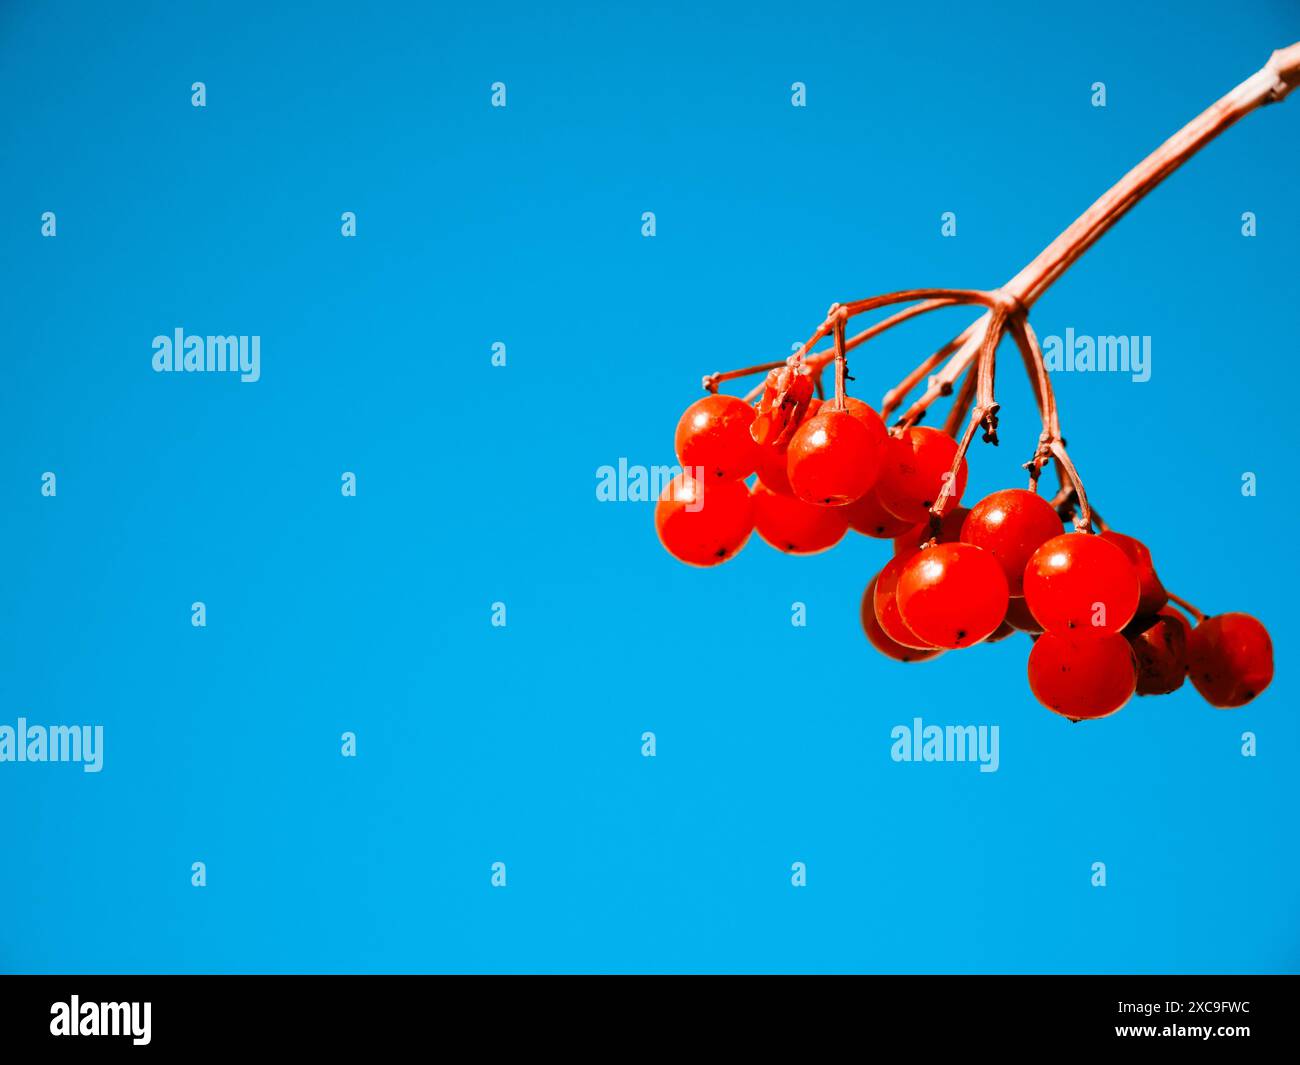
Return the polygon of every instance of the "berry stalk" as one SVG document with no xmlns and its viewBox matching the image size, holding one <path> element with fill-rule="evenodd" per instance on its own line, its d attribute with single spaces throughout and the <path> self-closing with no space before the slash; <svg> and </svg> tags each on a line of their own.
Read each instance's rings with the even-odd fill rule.
<svg viewBox="0 0 1300 1065">
<path fill-rule="evenodd" d="M 1000 290 L 1027 310 L 1051 285 L 1137 203 L 1194 154 L 1244 116 L 1265 105 L 1282 100 L 1300 81 L 1300 42 L 1274 52 L 1265 66 L 1206 109 L 1127 173 Z M 925 410 L 975 359 L 993 318 L 988 312 L 961 335 L 961 343 L 949 364 L 912 410 Z"/>
</svg>

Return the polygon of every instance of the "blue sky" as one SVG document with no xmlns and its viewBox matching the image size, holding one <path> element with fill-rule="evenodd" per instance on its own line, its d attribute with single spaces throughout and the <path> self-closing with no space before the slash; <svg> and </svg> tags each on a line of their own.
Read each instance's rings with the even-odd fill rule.
<svg viewBox="0 0 1300 1065">
<path fill-rule="evenodd" d="M 773 5 L 470 5 L 8 4 L 0 14 L 0 188 L 6 384 L 0 392 L 0 540 L 12 561 L 0 607 L 0 720 L 104 726 L 104 769 L 0 763 L 6 861 L 0 865 L 0 969 L 22 971 L 1085 971 L 1294 971 L 1300 959 L 1296 847 L 1295 574 L 1280 537 L 1295 526 L 1293 406 L 1281 368 L 1294 341 L 1300 101 L 1253 114 L 1202 153 L 1104 238 L 1033 310 L 1038 333 L 1151 337 L 1151 376 L 1061 373 L 1055 381 L 1071 450 L 1108 522 L 1147 541 L 1167 584 L 1208 611 L 1247 610 L 1270 626 L 1279 664 L 1273 687 L 1243 711 L 1212 711 L 1189 689 L 1075 728 L 1029 696 L 1022 637 L 907 667 L 873 656 L 857 624 L 858 599 L 887 549 L 859 536 L 814 559 L 783 557 L 756 539 L 727 566 L 691 571 L 659 548 L 648 503 L 596 501 L 599 466 L 672 463 L 672 430 L 704 374 L 783 355 L 838 301 L 916 285 L 993 287 L 1011 276 L 1125 170 L 1300 32 L 1293 6 L 1280 2 L 1150 11 L 1128 5 Z M 1011 351 L 1001 361 L 1002 447 L 974 451 L 967 500 L 1018 482 L 1038 429 L 1030 395 Z M 261 337 L 261 380 L 152 372 L 152 338 L 174 331 Z M 913 721 L 1000 726 L 1000 769 L 891 762 L 891 728 Z M 854 361 L 855 391 L 871 403 L 965 321 L 948 310 L 875 344 Z M 356 732 L 357 758 L 339 756 L 343 732 Z M 1107 863 L 1107 887 L 1089 886 L 1093 862 Z M 1241 757 L 1244 730 L 1257 733 L 1258 757 Z"/>
</svg>

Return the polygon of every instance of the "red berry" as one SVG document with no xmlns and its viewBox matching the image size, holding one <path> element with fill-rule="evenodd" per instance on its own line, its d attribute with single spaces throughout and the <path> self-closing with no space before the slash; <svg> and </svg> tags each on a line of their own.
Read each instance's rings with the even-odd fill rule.
<svg viewBox="0 0 1300 1065">
<path fill-rule="evenodd" d="M 1137 695 L 1154 695 L 1171 693 L 1182 686 L 1187 667 L 1187 625 L 1178 613 L 1166 607 L 1155 616 L 1137 619 L 1124 631 L 1134 651 L 1137 665 Z"/>
<path fill-rule="evenodd" d="M 1124 636 L 1108 635 L 1086 640 L 1072 640 L 1046 632 L 1033 643 L 1028 662 L 1028 679 L 1031 690 L 1040 703 L 1057 713 L 1074 720 L 1104 717 L 1120 709 L 1134 693 L 1137 677 L 1133 651 Z"/>
<path fill-rule="evenodd" d="M 894 538 L 914 527 L 910 521 L 896 517 L 884 508 L 874 487 L 857 500 L 841 508 L 851 528 L 870 537 L 884 539 Z"/>
<path fill-rule="evenodd" d="M 1022 596 L 1025 566 L 1036 549 L 1049 539 L 1062 535 L 1062 521 L 1050 504 L 1036 493 L 1022 489 L 1004 489 L 985 497 L 972 508 L 963 525 L 960 536 L 961 541 L 989 550 L 1003 567 L 1011 596 Z"/>
<path fill-rule="evenodd" d="M 887 442 L 888 431 L 883 421 L 877 412 L 868 404 L 859 399 L 844 396 L 845 409 L 862 423 L 876 442 L 877 447 L 883 448 Z"/>
<path fill-rule="evenodd" d="M 753 505 L 749 490 L 743 481 L 721 480 L 705 482 L 683 472 L 669 482 L 662 491 L 655 512 L 656 530 L 664 547 L 678 560 L 695 566 L 711 566 L 726 561 L 743 547 L 754 527 Z"/>
<path fill-rule="evenodd" d="M 961 538 L 961 532 L 965 519 L 969 513 L 969 508 L 954 505 L 949 508 L 941 520 L 937 542 L 942 543 L 958 542 Z M 927 519 L 912 526 L 907 532 L 895 537 L 893 546 L 895 554 L 918 549 L 932 537 L 931 520 Z"/>
<path fill-rule="evenodd" d="M 1029 609 L 1023 597 L 1011 597 L 1009 601 L 1006 617 L 1006 621 L 1012 625 L 1018 630 L 1032 634 L 1037 634 L 1043 632 L 1043 627 L 1033 615 Z"/>
<path fill-rule="evenodd" d="M 754 513 L 754 527 L 760 537 L 770 545 L 784 552 L 797 555 L 814 554 L 832 547 L 844 537 L 848 526 L 841 510 L 807 503 L 792 496 L 782 495 L 760 484 L 753 489 Z"/>
<path fill-rule="evenodd" d="M 898 607 L 903 623 L 922 640 L 934 646 L 949 648 L 965 647 L 982 641 L 997 629 L 1005 617 L 1008 599 L 1006 578 L 998 561 L 988 552 L 969 544 L 951 543 L 929 547 L 908 557 L 900 569 L 897 585 Z"/>
<path fill-rule="evenodd" d="M 795 495 L 806 502 L 827 506 L 840 506 L 857 500 L 874 485 L 879 472 L 882 447 L 858 417 L 846 410 L 836 410 L 828 406 L 801 426 L 789 443 L 787 473 Z"/>
<path fill-rule="evenodd" d="M 1121 549 L 1096 535 L 1069 532 L 1049 539 L 1034 552 L 1025 569 L 1023 587 L 1026 605 L 1047 631 L 1076 638 L 1091 638 L 1119 633 L 1135 616 L 1140 592 L 1137 573 Z"/>
<path fill-rule="evenodd" d="M 902 646 L 920 649 L 933 649 L 934 645 L 921 638 L 910 629 L 902 619 L 898 608 L 897 593 L 898 579 L 904 565 L 915 551 L 909 554 L 897 556 L 890 560 L 873 581 L 875 589 L 874 598 L 875 615 L 885 635 L 894 642 Z"/>
<path fill-rule="evenodd" d="M 758 458 L 758 448 L 749 431 L 755 415 L 755 410 L 738 397 L 721 394 L 711 394 L 690 405 L 679 420 L 675 433 L 675 448 L 678 459 L 683 468 L 701 467 L 708 479 L 731 480 L 741 479 L 754 472 Z"/>
<path fill-rule="evenodd" d="M 905 430 L 902 435 L 889 437 L 884 448 L 884 459 L 879 481 L 878 490 L 882 504 L 896 516 L 918 522 L 924 520 L 939 494 L 951 469 L 957 450 L 957 442 L 939 430 L 917 426 Z M 967 464 L 963 458 L 957 477 L 952 500 L 953 506 L 959 501 L 966 484 Z"/>
<path fill-rule="evenodd" d="M 1168 602 L 1168 594 L 1155 571 L 1149 549 L 1140 541 L 1127 535 L 1108 530 L 1100 534 L 1102 538 L 1118 546 L 1124 553 L 1137 573 L 1140 584 L 1140 594 L 1137 612 L 1139 616 L 1157 614 Z"/>
<path fill-rule="evenodd" d="M 788 455 L 787 442 L 779 445 L 773 444 L 762 445 L 757 448 L 757 457 L 756 472 L 759 480 L 767 487 L 780 494 L 793 496 L 793 490 L 790 485 L 787 471 Z M 814 416 L 822 404 L 822 400 L 814 398 L 809 402 L 803 420 Z M 790 427 L 791 435 L 798 426 Z"/>
<path fill-rule="evenodd" d="M 1181 610 L 1177 609 L 1171 605 L 1167 605 L 1159 611 L 1160 615 L 1168 616 L 1177 619 L 1181 626 L 1185 637 L 1190 638 L 1192 627 L 1187 618 Z"/>
<path fill-rule="evenodd" d="M 793 496 L 787 473 L 787 453 L 785 448 L 779 448 L 769 445 L 758 448 L 756 471 L 758 480 L 769 489 L 781 495 Z"/>
<path fill-rule="evenodd" d="M 1192 630 L 1187 647 L 1188 674 L 1197 690 L 1213 707 L 1234 708 L 1249 702 L 1269 685 L 1273 676 L 1273 651 L 1270 637 L 1264 626 L 1252 616 L 1242 613 L 1227 613 L 1205 618 Z"/>
<path fill-rule="evenodd" d="M 875 597 L 876 579 L 873 579 L 866 588 L 862 601 L 860 611 L 861 624 L 869 642 L 880 652 L 886 656 L 901 662 L 920 661 L 936 657 L 944 652 L 940 648 L 920 649 L 909 647 L 896 643 L 885 633 L 876 617 L 874 605 Z"/>
</svg>

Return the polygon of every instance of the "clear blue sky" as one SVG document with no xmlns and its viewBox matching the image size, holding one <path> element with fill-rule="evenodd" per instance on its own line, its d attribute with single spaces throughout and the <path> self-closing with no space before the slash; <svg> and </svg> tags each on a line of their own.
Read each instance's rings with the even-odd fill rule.
<svg viewBox="0 0 1300 1065">
<path fill-rule="evenodd" d="M 649 504 L 596 501 L 600 465 L 672 463 L 672 428 L 706 373 L 785 354 L 834 301 L 915 285 L 993 286 L 1008 278 L 1144 153 L 1300 34 L 1295 5 L 1278 2 L 1142 6 L 762 4 L 531 5 L 5 4 L 0 13 L 0 344 L 0 540 L 10 561 L 0 602 L 0 721 L 104 725 L 105 769 L 1 763 L 0 969 L 30 971 L 1294 971 L 1300 961 L 1295 615 L 1294 399 L 1286 369 L 1298 332 L 1300 98 L 1247 118 L 1138 208 L 1035 307 L 1038 333 L 1150 336 L 1151 380 L 1063 373 L 1056 382 L 1072 451 L 1109 522 L 1148 541 L 1167 584 L 1208 611 L 1246 610 L 1270 625 L 1280 667 L 1273 688 L 1244 711 L 1215 712 L 1189 690 L 1074 727 L 1035 704 L 1025 684 L 1025 638 L 903 667 L 872 655 L 857 625 L 858 598 L 887 548 L 858 536 L 811 560 L 783 557 L 758 541 L 718 570 L 687 570 L 658 547 Z M 261 381 L 151 372 L 152 338 L 175 330 L 261 336 Z M 928 723 L 999 725 L 1000 769 L 892 763 L 889 730 L 918 716 Z M 1003 447 L 975 451 L 968 498 L 1018 482 L 1037 424 L 1012 351 L 1002 361 Z M 857 392 L 872 402 L 963 321 L 952 315 L 902 331 L 853 363 Z M 1258 734 L 1258 758 L 1240 756 L 1244 730 Z M 357 733 L 358 757 L 340 757 L 342 732 Z M 1092 862 L 1106 862 L 1108 887 L 1090 887 Z M 340 236 L 341 212 L 356 212 L 356 239 Z M 958 236 L 940 237 L 942 212 L 957 213 Z M 342 472 L 358 474 L 357 498 L 340 495 Z M 507 84 L 507 108 L 489 106 L 494 81 Z M 657 757 L 640 756 L 643 731 L 657 733 Z M 808 887 L 790 886 L 794 861 L 807 863 Z M 192 862 L 206 862 L 208 886 L 191 887 Z"/>
</svg>

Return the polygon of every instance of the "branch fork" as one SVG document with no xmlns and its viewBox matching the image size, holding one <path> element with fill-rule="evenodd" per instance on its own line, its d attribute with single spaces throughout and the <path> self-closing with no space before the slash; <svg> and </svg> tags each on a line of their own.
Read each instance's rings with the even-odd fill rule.
<svg viewBox="0 0 1300 1065">
<path fill-rule="evenodd" d="M 1064 513 L 1078 505 L 1075 529 L 1091 533 L 1094 517 L 1082 482 L 1065 446 L 1049 373 L 1028 316 L 1033 303 L 1131 208 L 1201 148 L 1248 113 L 1286 97 L 1300 82 L 1300 42 L 1274 52 L 1265 65 L 1178 131 L 1118 181 L 1004 286 L 989 291 L 919 287 L 834 305 L 802 348 L 789 358 L 703 377 L 704 390 L 715 393 L 722 382 L 756 373 L 768 373 L 768 380 L 744 397 L 748 403 L 763 395 L 761 410 L 769 409 L 777 393 L 770 394 L 781 372 L 807 373 L 820 394 L 820 374 L 832 360 L 835 364 L 834 410 L 844 408 L 847 353 L 893 327 L 937 309 L 955 306 L 979 306 L 984 312 L 948 343 L 920 363 L 881 399 L 881 416 L 889 420 L 923 380 L 926 391 L 904 410 L 891 430 L 896 435 L 917 424 L 936 400 L 957 394 L 943 429 L 955 438 L 969 412 L 952 469 L 930 513 L 936 529 L 952 497 L 956 478 L 978 427 L 984 441 L 996 445 L 999 407 L 994 395 L 997 347 L 1008 331 L 1016 343 L 1034 390 L 1043 426 L 1032 457 L 1023 466 L 1029 473 L 1030 489 L 1037 491 L 1040 474 L 1049 462 L 1054 463 L 1061 486 L 1052 504 Z M 853 337 L 846 336 L 849 319 L 876 309 L 906 305 Z M 826 336 L 833 339 L 831 346 L 814 352 L 813 347 Z M 787 385 L 779 391 L 778 405 L 787 403 Z"/>
</svg>

